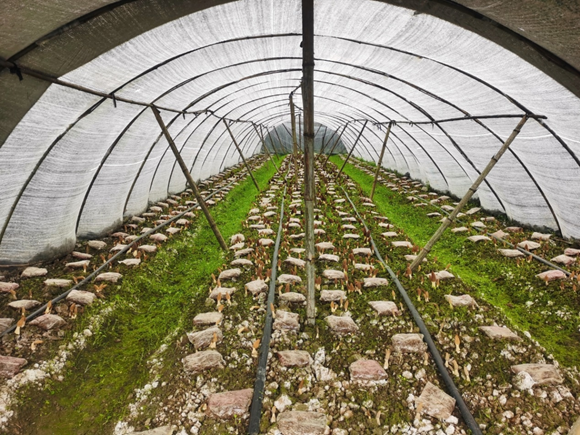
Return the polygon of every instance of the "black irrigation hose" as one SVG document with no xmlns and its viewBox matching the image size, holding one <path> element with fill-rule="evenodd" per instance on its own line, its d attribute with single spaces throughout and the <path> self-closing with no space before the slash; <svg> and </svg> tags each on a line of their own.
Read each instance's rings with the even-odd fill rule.
<svg viewBox="0 0 580 435">
<path fill-rule="evenodd" d="M 282 236 L 284 212 L 284 202 L 287 188 L 285 186 L 280 211 L 280 218 L 278 231 L 273 254 L 272 261 L 269 290 L 267 302 L 267 311 L 263 335 L 261 342 L 256 379 L 254 386 L 254 391 L 250 409 L 249 426 L 248 433 L 251 435 L 258 435 L 260 431 L 260 425 L 263 397 L 266 379 L 267 365 L 272 329 L 273 320 L 272 307 L 274 302 L 276 285 L 277 271 L 278 253 Z"/>
<path fill-rule="evenodd" d="M 448 390 L 454 398 L 465 423 L 474 435 L 482 435 L 480 428 L 469 410 L 453 380 L 445 367 L 444 362 L 435 344 L 429 331 L 411 300 L 395 274 L 392 270 L 385 262 L 379 252 L 376 245 L 364 220 L 356 208 L 345 189 L 341 187 L 353 209 L 363 225 L 370 238 L 371 244 L 374 252 L 381 263 L 385 267 L 395 284 L 404 301 L 411 313 L 414 320 L 424 337 L 424 339 L 434 360 L 438 370 L 444 381 Z"/>
<path fill-rule="evenodd" d="M 185 214 L 197 207 L 197 202 L 193 206 L 185 210 L 181 213 L 166 221 L 145 233 L 130 243 L 93 272 L 77 284 L 63 293 L 49 301 L 53 305 L 67 297 L 70 292 L 84 285 L 89 282 L 100 272 L 104 269 L 112 262 L 131 248 L 134 244 L 165 226 L 180 218 Z M 26 317 L 26 323 L 43 313 L 47 309 L 48 303 L 46 303 Z M 209 199 L 216 194 L 224 190 L 239 180 L 238 178 L 227 185 L 209 194 L 204 200 Z M 0 333 L 0 338 L 16 329 L 16 324 Z"/>
</svg>

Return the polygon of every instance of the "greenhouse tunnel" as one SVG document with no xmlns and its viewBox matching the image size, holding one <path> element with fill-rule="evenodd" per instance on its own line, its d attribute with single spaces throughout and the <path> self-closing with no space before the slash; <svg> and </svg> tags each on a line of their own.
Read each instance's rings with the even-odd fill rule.
<svg viewBox="0 0 580 435">
<path fill-rule="evenodd" d="M 157 204 L 188 191 L 188 173 L 202 190 L 221 174 L 255 165 L 260 158 L 282 166 L 294 155 L 305 156 L 306 107 L 303 101 L 303 3 L 298 0 L 4 0 L 0 14 L 0 283 L 11 279 L 10 270 L 60 260 L 91 239 L 106 238 Z M 364 163 L 370 175 L 378 161 L 385 174 L 397 174 L 455 202 L 465 196 L 524 116 L 526 123 L 474 194 L 475 206 L 515 226 L 548 234 L 576 250 L 580 239 L 580 4 L 570 0 L 530 0 L 523 2 L 499 0 L 314 0 L 314 154 L 344 167 L 345 173 Z M 0 287 L 7 299 L 15 291 Z"/>
</svg>

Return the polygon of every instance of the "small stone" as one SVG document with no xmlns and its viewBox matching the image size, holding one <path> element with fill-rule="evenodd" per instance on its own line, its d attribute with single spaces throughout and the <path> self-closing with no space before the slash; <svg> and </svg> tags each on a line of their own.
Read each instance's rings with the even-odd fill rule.
<svg viewBox="0 0 580 435">
<path fill-rule="evenodd" d="M 290 303 L 302 303 L 306 301 L 306 297 L 303 294 L 295 292 L 285 292 L 287 293 L 282 293 L 279 297 L 280 300 L 283 301 Z"/>
<path fill-rule="evenodd" d="M 98 282 L 103 281 L 115 283 L 120 279 L 122 278 L 122 274 L 115 272 L 106 272 L 98 275 L 94 280 Z"/>
<path fill-rule="evenodd" d="M 427 347 L 426 343 L 424 343 L 422 334 L 406 333 L 408 334 L 396 334 L 392 336 L 392 342 L 394 350 L 398 352 L 405 353 L 423 353 L 426 351 Z"/>
<path fill-rule="evenodd" d="M 274 330 L 298 331 L 300 327 L 299 320 L 299 314 L 281 310 L 278 310 L 277 309 L 273 326 Z"/>
<path fill-rule="evenodd" d="M 211 327 L 202 331 L 196 332 L 187 333 L 188 340 L 193 344 L 196 350 L 202 349 L 207 347 L 213 342 L 215 334 L 217 340 L 216 343 L 221 343 L 223 339 L 223 335 L 221 329 L 217 327 Z"/>
<path fill-rule="evenodd" d="M 391 301 L 369 301 L 369 305 L 376 311 L 378 315 L 388 315 L 392 316 L 401 315 L 395 303 Z"/>
<path fill-rule="evenodd" d="M 326 424 L 326 417 L 324 414 L 316 412 L 298 411 L 286 411 L 279 414 L 277 419 L 278 429 L 282 435 L 325 435 L 328 428 Z"/>
<path fill-rule="evenodd" d="M 258 234 L 263 236 L 265 235 L 269 235 L 274 234 L 274 232 L 273 230 L 269 228 L 264 228 L 266 229 L 262 229 L 258 230 Z"/>
<path fill-rule="evenodd" d="M 360 270 L 367 271 L 373 270 L 374 268 L 372 265 L 364 263 L 355 263 L 354 266 L 356 270 Z"/>
<path fill-rule="evenodd" d="M 109 252 L 118 252 L 123 250 L 128 247 L 126 246 L 128 245 L 123 244 L 118 244 L 111 248 Z"/>
<path fill-rule="evenodd" d="M 387 286 L 389 281 L 385 278 L 377 277 L 366 277 L 368 278 L 364 278 L 364 285 L 362 285 L 366 288 L 383 286 Z"/>
<path fill-rule="evenodd" d="M 322 276 L 327 279 L 332 280 L 341 280 L 346 278 L 345 272 L 336 270 L 327 269 L 323 271 Z"/>
<path fill-rule="evenodd" d="M 28 278 L 44 276 L 48 274 L 48 270 L 44 268 L 30 267 L 28 267 L 22 272 L 21 277 L 24 278 Z"/>
<path fill-rule="evenodd" d="M 107 245 L 105 242 L 97 240 L 90 240 L 92 241 L 88 241 L 87 245 L 91 248 L 97 250 L 103 250 Z"/>
<path fill-rule="evenodd" d="M 256 279 L 258 280 L 255 280 L 245 284 L 245 289 L 249 291 L 254 296 L 260 293 L 264 292 L 268 290 L 268 286 L 265 281 L 261 279 Z"/>
<path fill-rule="evenodd" d="M 399 235 L 398 233 L 393 231 L 391 231 L 387 232 L 381 233 L 382 236 L 386 238 L 391 238 L 400 236 Z"/>
<path fill-rule="evenodd" d="M 171 235 L 177 234 L 177 233 L 181 231 L 181 228 L 171 227 L 169 228 L 167 228 L 166 231 L 168 233 Z M 127 238 L 124 239 L 127 240 Z"/>
<path fill-rule="evenodd" d="M 387 378 L 387 374 L 381 365 L 377 361 L 373 360 L 361 359 L 351 364 L 349 368 L 351 376 L 351 381 L 376 381 L 383 380 Z"/>
<path fill-rule="evenodd" d="M 392 244 L 392 246 L 396 247 L 411 248 L 413 247 L 412 243 L 411 243 L 407 241 L 393 241 Z"/>
<path fill-rule="evenodd" d="M 352 251 L 354 255 L 371 256 L 373 252 L 370 248 L 356 248 L 352 250 Z"/>
<path fill-rule="evenodd" d="M 129 267 L 135 267 L 140 265 L 141 261 L 141 259 L 137 258 L 129 258 L 118 262 L 119 263 Z"/>
<path fill-rule="evenodd" d="M 576 256 L 580 255 L 580 249 L 568 248 L 566 248 L 564 252 L 564 255 L 571 256 Z"/>
<path fill-rule="evenodd" d="M 233 245 L 240 242 L 244 242 L 245 241 L 245 237 L 243 234 L 239 233 L 240 234 L 234 234 L 230 239 L 230 244 Z"/>
<path fill-rule="evenodd" d="M 96 295 L 92 292 L 77 290 L 73 290 L 67 295 L 66 300 L 71 301 L 77 304 L 82 305 L 91 305 L 96 299 Z"/>
<path fill-rule="evenodd" d="M 137 249 L 143 252 L 149 253 L 153 253 L 157 251 L 157 247 L 153 245 L 142 245 L 137 248 Z"/>
<path fill-rule="evenodd" d="M 500 339 L 513 340 L 517 341 L 522 339 L 519 337 L 509 329 L 505 327 L 493 326 L 483 326 L 478 328 L 483 331 L 487 336 L 493 339 Z"/>
<path fill-rule="evenodd" d="M 445 421 L 451 416 L 455 406 L 455 399 L 450 396 L 430 382 L 427 383 L 420 396 L 416 400 L 416 407 L 421 409 L 421 411 L 432 417 Z"/>
<path fill-rule="evenodd" d="M 267 238 L 260 238 L 258 242 L 258 243 L 260 246 L 264 246 L 266 247 L 271 246 L 275 244 L 275 241 L 271 239 Z"/>
<path fill-rule="evenodd" d="M 232 269 L 230 269 L 222 271 L 219 276 L 218 280 L 234 280 L 239 277 L 242 273 L 240 269 L 236 268 Z"/>
<path fill-rule="evenodd" d="M 49 314 L 45 314 L 36 318 L 30 322 L 29 321 L 29 325 L 37 326 L 45 330 L 49 330 L 57 328 L 57 329 L 66 324 L 66 321 L 57 315 Z"/>
<path fill-rule="evenodd" d="M 218 295 L 221 295 L 221 300 L 225 300 L 228 294 L 229 295 L 231 296 L 238 290 L 235 288 L 215 287 L 211 292 L 209 296 L 212 299 L 216 300 L 218 299 Z"/>
<path fill-rule="evenodd" d="M 491 233 L 491 236 L 495 237 L 499 239 L 504 239 L 504 238 L 509 235 L 503 231 L 501 229 L 493 233 Z"/>
<path fill-rule="evenodd" d="M 305 367 L 311 364 L 312 360 L 309 353 L 305 351 L 297 350 L 278 351 L 277 354 L 281 366 L 288 367 Z"/>
<path fill-rule="evenodd" d="M 476 235 L 466 238 L 470 241 L 475 243 L 483 241 L 488 241 L 492 240 L 488 237 L 483 235 Z"/>
<path fill-rule="evenodd" d="M 315 245 L 317 249 L 322 251 L 325 250 L 331 250 L 335 248 L 333 244 L 329 242 L 320 242 Z"/>
<path fill-rule="evenodd" d="M 357 234 L 356 234 L 346 233 L 348 234 L 344 234 L 342 238 L 345 239 L 358 239 L 361 237 Z"/>
<path fill-rule="evenodd" d="M 193 320 L 194 325 L 206 325 L 217 324 L 221 323 L 223 318 L 223 314 L 219 312 L 215 311 L 213 312 L 201 313 L 196 316 Z"/>
<path fill-rule="evenodd" d="M 93 256 L 90 254 L 80 252 L 76 251 L 74 251 L 71 253 L 72 257 L 83 260 L 87 260 L 92 258 Z"/>
<path fill-rule="evenodd" d="M 286 263 L 296 266 L 300 268 L 304 268 L 306 263 L 304 260 L 299 259 L 291 257 L 289 257 L 284 260 L 285 264 Z"/>
<path fill-rule="evenodd" d="M 8 293 L 14 291 L 20 287 L 18 283 L 6 282 L 0 282 L 0 292 Z"/>
<path fill-rule="evenodd" d="M 345 300 L 347 299 L 346 292 L 341 290 L 321 290 L 320 300 L 326 302 Z"/>
<path fill-rule="evenodd" d="M 333 332 L 337 334 L 351 334 L 357 332 L 359 328 L 350 316 L 331 316 L 333 315 L 326 317 L 326 321 Z"/>
<path fill-rule="evenodd" d="M 158 243 L 164 242 L 167 240 L 167 236 L 166 236 L 163 234 L 158 233 L 154 233 L 149 236 L 150 239 Z"/>
<path fill-rule="evenodd" d="M 535 242 L 526 240 L 521 242 L 516 245 L 528 251 L 531 251 L 537 249 L 541 246 L 540 243 Z"/>
<path fill-rule="evenodd" d="M 239 242 L 229 247 L 229 250 L 233 250 L 236 251 L 241 249 L 244 248 L 245 244 L 244 242 Z"/>
<path fill-rule="evenodd" d="M 235 419 L 243 419 L 247 417 L 253 394 L 253 389 L 245 389 L 243 390 L 230 391 L 219 393 L 215 393 L 210 396 L 207 403 L 207 415 L 212 418 L 223 420 Z"/>
<path fill-rule="evenodd" d="M 72 280 L 64 279 L 48 279 L 44 281 L 44 285 L 48 287 L 55 287 L 62 288 L 69 287 L 73 282 Z"/>
<path fill-rule="evenodd" d="M 568 266 L 572 264 L 577 260 L 574 258 L 563 254 L 558 256 L 551 259 L 551 261 L 556 263 L 563 264 L 567 266 Z"/>
<path fill-rule="evenodd" d="M 531 239 L 534 240 L 538 240 L 547 241 L 550 239 L 551 235 L 538 232 L 533 232 L 532 236 L 531 234 Z"/>
<path fill-rule="evenodd" d="M 283 394 L 274 402 L 274 405 L 279 412 L 284 412 L 284 411 L 288 406 L 292 405 L 292 401 L 291 400 L 287 395 Z"/>
<path fill-rule="evenodd" d="M 354 225 L 350 224 L 345 224 L 341 226 L 342 229 L 347 230 L 354 230 L 357 228 Z"/>
<path fill-rule="evenodd" d="M 393 224 L 385 223 L 379 223 L 378 225 L 383 228 L 388 229 L 393 229 L 394 227 L 394 225 Z M 386 236 L 384 235 L 388 233 L 382 233 L 385 237 L 389 237 L 391 236 Z"/>
<path fill-rule="evenodd" d="M 13 301 L 8 304 L 9 307 L 14 309 L 17 310 L 21 310 L 23 307 L 25 310 L 29 310 L 36 307 L 41 305 L 40 301 L 23 299 L 21 300 Z"/>
<path fill-rule="evenodd" d="M 498 249 L 499 252 L 504 256 L 510 258 L 525 257 L 524 253 L 516 249 Z"/>
<path fill-rule="evenodd" d="M 245 259 L 236 259 L 231 262 L 230 265 L 235 266 L 244 266 L 251 267 L 253 266 L 253 262 L 251 260 Z"/>
<path fill-rule="evenodd" d="M 416 255 L 408 254 L 404 256 L 407 261 L 412 262 L 419 256 Z M 425 258 L 421 261 L 423 262 L 427 262 L 427 259 Z"/>
<path fill-rule="evenodd" d="M 330 254 L 320 254 L 318 258 L 319 261 L 340 262 L 340 259 L 338 255 Z"/>
<path fill-rule="evenodd" d="M 516 233 L 523 232 L 523 228 L 514 226 L 510 226 L 512 227 L 507 227 L 506 226 L 505 231 L 513 233 Z"/>
<path fill-rule="evenodd" d="M 535 384 L 542 385 L 551 385 L 563 383 L 563 378 L 556 366 L 549 364 L 521 364 L 512 366 L 511 369 L 513 373 L 517 374 L 521 372 L 526 372 L 531 376 Z"/>
<path fill-rule="evenodd" d="M 305 252 L 305 249 L 303 248 L 294 248 L 290 249 L 291 254 L 292 253 L 301 254 Z"/>
<path fill-rule="evenodd" d="M 567 279 L 567 275 L 563 272 L 559 270 L 550 270 L 536 275 L 536 277 L 541 279 L 545 281 L 550 281 L 562 279 Z"/>
<path fill-rule="evenodd" d="M 454 307 L 473 307 L 477 306 L 476 301 L 469 295 L 464 294 L 464 295 L 457 296 L 451 295 L 446 295 L 444 296 L 447 301 Z"/>
<path fill-rule="evenodd" d="M 242 249 L 235 252 L 235 257 L 237 258 L 248 255 L 249 254 L 253 252 L 255 250 L 252 248 L 245 248 L 247 249 Z"/>
<path fill-rule="evenodd" d="M 277 281 L 280 284 L 285 284 L 289 283 L 290 284 L 300 283 L 303 281 L 302 280 L 299 276 L 290 274 L 282 274 L 278 276 Z"/>
<path fill-rule="evenodd" d="M 466 215 L 472 215 L 480 211 L 482 209 L 479 207 L 474 207 L 465 212 Z"/>
<path fill-rule="evenodd" d="M 15 376 L 20 370 L 23 366 L 27 364 L 27 360 L 26 359 L 0 355 L 0 377 L 7 378 L 11 378 Z"/>
<path fill-rule="evenodd" d="M 207 350 L 188 355 L 183 359 L 184 369 L 188 372 L 197 373 L 213 369 L 221 369 L 225 367 L 225 362 L 222 356 L 219 352 L 212 350 Z"/>
</svg>

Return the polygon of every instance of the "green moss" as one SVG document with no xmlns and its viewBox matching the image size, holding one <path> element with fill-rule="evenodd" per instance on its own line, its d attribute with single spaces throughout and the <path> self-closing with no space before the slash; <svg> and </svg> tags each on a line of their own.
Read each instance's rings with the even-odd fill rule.
<svg viewBox="0 0 580 435">
<path fill-rule="evenodd" d="M 198 305 L 204 298 L 195 297 L 206 291 L 208 278 L 222 265 L 224 257 L 207 222 L 199 215 L 193 226 L 186 233 L 169 240 L 154 257 L 137 270 L 125 271 L 122 285 L 108 289 L 106 305 L 114 304 L 115 308 L 102 327 L 89 338 L 87 348 L 69 359 L 63 382 L 48 380 L 44 391 L 36 392 L 30 388 L 22 392 L 22 400 L 9 433 L 44 434 L 95 434 L 110 433 L 114 424 L 126 414 L 128 404 L 134 401 L 133 390 L 142 386 L 149 380 L 149 368 L 145 362 L 164 342 L 168 336 L 175 337 L 174 333 L 182 333 L 188 326 L 194 312 L 200 309 Z M 241 229 L 242 223 L 258 192 L 251 179 L 247 178 L 232 190 L 225 199 L 210 210 L 222 234 L 226 239 Z M 271 163 L 267 163 L 254 174 L 262 189 L 275 172 Z M 86 325 L 86 316 L 82 317 L 76 330 L 81 331 Z"/>
<path fill-rule="evenodd" d="M 488 243 L 484 245 L 465 242 L 465 237 L 459 237 L 447 230 L 431 251 L 431 256 L 436 257 L 441 264 L 451 264 L 451 271 L 457 275 L 468 285 L 476 290 L 479 297 L 500 309 L 515 326 L 522 330 L 527 331 L 561 363 L 568 366 L 580 365 L 580 353 L 578 325 L 580 306 L 577 295 L 572 289 L 572 283 L 567 283 L 565 289 L 560 289 L 558 283 L 552 283 L 548 286 L 538 282 L 534 275 L 546 269 L 536 262 L 529 263 L 523 262 L 518 266 L 514 260 L 498 256 L 496 244 Z M 404 197 L 378 183 L 374 199 L 378 211 L 387 215 L 393 224 L 403 229 L 413 243 L 423 247 L 440 225 L 438 221 L 426 217 L 427 209 L 412 207 Z M 374 178 L 348 163 L 343 172 L 359 184 L 365 195 L 369 195 Z M 574 314 L 572 321 L 545 312 L 541 307 L 552 305 L 559 308 L 564 307 Z M 338 165 L 342 165 L 342 159 L 338 156 L 334 156 L 329 160 Z M 538 308 L 534 310 L 525 304 L 532 300 Z M 547 251 L 543 254 L 548 258 L 555 256 L 552 251 Z"/>
</svg>

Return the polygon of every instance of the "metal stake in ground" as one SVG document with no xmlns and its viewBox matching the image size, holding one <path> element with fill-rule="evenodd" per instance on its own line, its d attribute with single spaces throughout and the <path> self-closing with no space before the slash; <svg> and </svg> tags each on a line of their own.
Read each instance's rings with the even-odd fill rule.
<svg viewBox="0 0 580 435">
<path fill-rule="evenodd" d="M 388 125 L 387 131 L 385 137 L 382 147 L 381 152 L 377 166 L 375 174 L 375 178 L 373 184 L 370 196 L 371 201 L 373 199 L 377 182 L 385 151 L 388 140 L 393 123 L 394 122 L 390 122 Z"/>
<path fill-rule="evenodd" d="M 353 152 L 361 137 L 368 122 L 368 120 L 365 120 L 364 124 L 359 133 L 355 142 L 343 164 L 339 172 L 336 177 L 337 179 L 341 174 L 342 172 Z"/>
<path fill-rule="evenodd" d="M 307 289 L 307 323 L 314 326 L 316 313 L 315 304 L 315 277 L 314 258 L 315 254 L 314 237 L 314 209 L 315 189 L 314 166 L 314 90 L 313 86 L 314 64 L 314 21 L 313 0 L 302 0 L 303 50 L 303 71 L 302 90 L 304 114 L 304 133 L 305 193 L 305 219 L 306 223 L 305 234 Z"/>
<path fill-rule="evenodd" d="M 182 170 L 185 177 L 192 189 L 197 201 L 203 212 L 218 242 L 223 250 L 227 251 L 228 248 L 213 218 L 210 213 L 204 200 L 201 195 L 197 186 L 179 152 L 172 138 L 167 129 L 158 109 L 154 106 L 150 106 L 160 127 Z"/>
<path fill-rule="evenodd" d="M 441 225 L 415 259 L 410 266 L 411 270 L 414 270 L 423 260 L 428 254 L 434 245 L 455 219 L 460 211 L 473 195 L 479 186 L 489 173 L 517 136 L 528 119 L 528 116 L 523 116 L 519 123 L 505 142 L 495 156 L 493 156 L 489 163 L 466 193 L 459 203 L 447 218 L 446 217 Z"/>
<path fill-rule="evenodd" d="M 292 135 L 293 151 L 294 157 L 297 153 L 297 147 L 296 126 L 295 111 L 295 107 L 293 101 L 293 92 L 292 92 L 289 97 L 290 105 L 290 109 L 291 125 Z"/>
<path fill-rule="evenodd" d="M 255 178 L 254 177 L 252 172 L 235 138 L 229 127 L 228 122 L 224 119 L 223 118 L 223 122 L 225 125 L 227 130 L 230 135 L 233 142 L 242 159 L 245 166 L 249 174 L 252 179 L 255 186 L 258 191 L 259 192 L 260 192 L 260 188 Z"/>
<path fill-rule="evenodd" d="M 255 124 L 252 124 L 258 136 L 258 137 L 262 143 L 263 146 L 266 153 L 269 157 L 272 163 L 275 168 L 276 172 L 279 172 L 278 168 L 275 163 L 272 157 L 272 156 L 268 150 L 265 142 L 260 132 Z"/>
<path fill-rule="evenodd" d="M 325 168 L 328 161 L 333 152 L 340 141 L 340 140 L 348 125 L 348 123 L 346 123 L 343 128 L 341 132 L 335 141 L 327 156 L 323 165 L 323 168 Z"/>
</svg>

